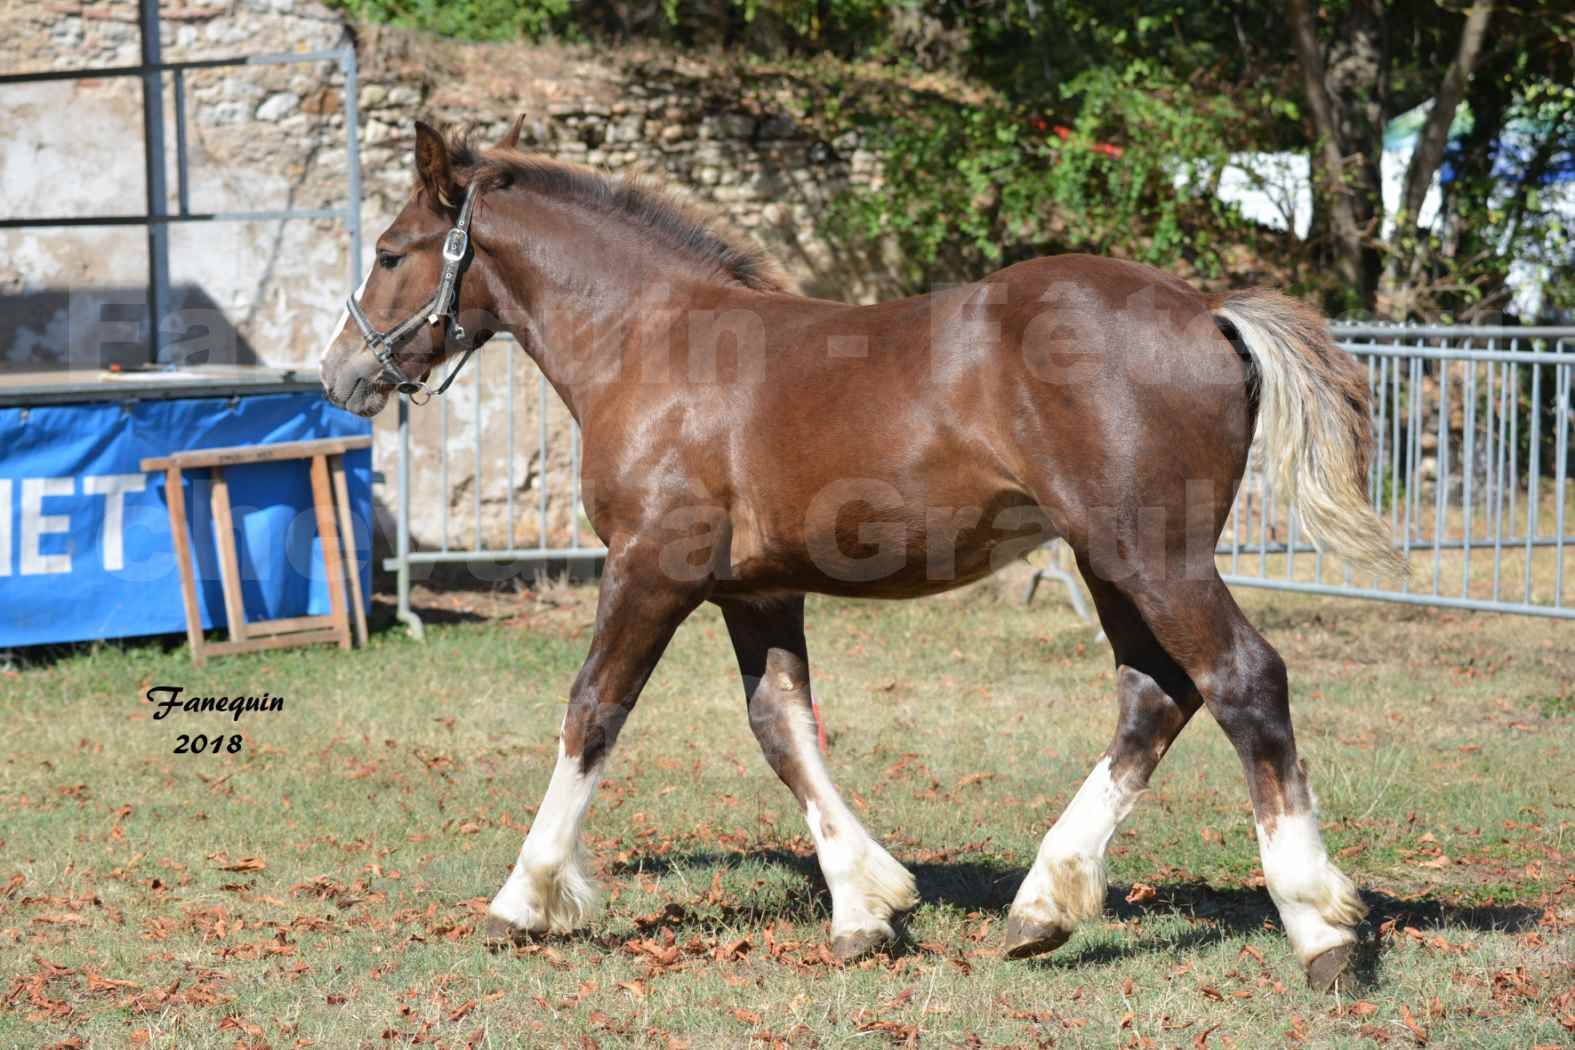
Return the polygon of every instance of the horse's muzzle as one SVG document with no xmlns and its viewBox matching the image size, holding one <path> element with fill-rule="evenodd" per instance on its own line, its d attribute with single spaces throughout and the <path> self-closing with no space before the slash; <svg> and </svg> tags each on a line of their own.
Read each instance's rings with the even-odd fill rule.
<svg viewBox="0 0 1575 1050">
<path fill-rule="evenodd" d="M 370 418 L 385 408 L 394 390 L 376 375 L 345 367 L 324 371 L 322 378 L 326 398 L 333 404 L 357 415 Z"/>
</svg>

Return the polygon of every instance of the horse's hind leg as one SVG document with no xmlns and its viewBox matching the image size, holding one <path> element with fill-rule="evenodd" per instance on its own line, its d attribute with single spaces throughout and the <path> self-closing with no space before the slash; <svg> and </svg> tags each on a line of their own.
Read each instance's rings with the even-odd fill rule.
<svg viewBox="0 0 1575 1050">
<path fill-rule="evenodd" d="M 1010 911 L 1005 946 L 1008 956 L 1019 959 L 1055 949 L 1065 942 L 1079 923 L 1098 917 L 1104 907 L 1106 888 L 1105 852 L 1116 828 L 1142 794 L 1155 767 L 1202 702 L 1192 684 L 1158 644 L 1133 605 L 1115 588 L 1085 571 L 1105 631 L 1116 654 L 1119 713 L 1115 737 L 1074 798 L 1044 838 Z"/>
<path fill-rule="evenodd" d="M 763 603 L 727 602 L 722 608 L 742 674 L 750 724 L 768 763 L 795 796 L 805 816 L 832 899 L 833 951 L 843 960 L 860 956 L 895 936 L 890 919 L 918 903 L 913 876 L 870 836 L 839 796 L 818 751 L 811 705 L 809 671 L 803 625 L 803 597 Z"/>
<path fill-rule="evenodd" d="M 1193 683 L 1237 752 L 1244 768 L 1253 805 L 1265 879 L 1288 937 L 1314 988 L 1332 991 L 1346 973 L 1356 936 L 1354 930 L 1367 911 L 1351 881 L 1329 859 L 1321 838 L 1315 802 L 1303 765 L 1298 761 L 1289 708 L 1287 672 L 1283 660 L 1245 618 L 1218 574 L 1210 571 L 1198 578 L 1160 580 L 1139 570 L 1117 584 L 1138 609 L 1155 638 Z"/>
<path fill-rule="evenodd" d="M 589 654 L 573 684 L 561 731 L 557 761 L 545 795 L 510 875 L 489 905 L 488 940 L 502 941 L 535 934 L 570 931 L 587 920 L 596 898 L 595 887 L 585 868 L 580 841 L 582 824 L 598 784 L 605 758 L 674 631 L 701 598 L 695 589 L 673 580 L 657 565 L 658 552 L 632 544 L 610 552 L 601 584 L 595 628 Z"/>
</svg>

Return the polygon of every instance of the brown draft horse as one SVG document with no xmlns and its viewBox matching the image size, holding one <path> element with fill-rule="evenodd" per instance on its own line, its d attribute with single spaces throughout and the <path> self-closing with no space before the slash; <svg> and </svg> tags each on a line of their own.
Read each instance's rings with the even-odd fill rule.
<svg viewBox="0 0 1575 1050">
<path fill-rule="evenodd" d="M 686 210 L 658 188 L 519 153 L 516 133 L 481 151 L 418 124 L 414 195 L 378 242 L 377 265 L 359 294 L 365 318 L 391 326 L 420 310 L 416 336 L 394 346 L 341 322 L 322 358 L 322 379 L 330 400 L 367 417 L 380 411 L 401 381 L 418 382 L 463 342 L 434 309 L 445 238 L 470 195 L 475 218 L 455 306 L 476 344 L 507 330 L 535 360 L 583 429 L 584 512 L 608 549 L 590 652 L 572 687 L 554 773 L 512 872 L 489 906 L 494 940 L 573 930 L 586 921 L 596 895 L 580 848 L 581 827 L 608 753 L 676 627 L 705 600 L 720 605 L 738 658 L 750 723 L 768 762 L 801 804 L 832 899 L 834 953 L 848 960 L 892 938 L 892 918 L 917 904 L 913 876 L 870 836 L 838 794 L 815 746 L 803 618 L 805 594 L 914 598 L 973 582 L 1054 536 L 1071 544 L 1117 658 L 1119 715 L 1113 741 L 1043 842 L 1010 911 L 1005 949 L 1021 957 L 1055 949 L 1104 906 L 1107 843 L 1192 714 L 1205 705 L 1238 751 L 1252 798 L 1266 883 L 1311 984 L 1329 990 L 1346 974 L 1364 904 L 1323 848 L 1312 792 L 1295 750 L 1284 662 L 1243 615 L 1217 573 L 1213 553 L 1257 433 L 1263 469 L 1297 498 L 1302 529 L 1361 568 L 1404 572 L 1362 489 L 1370 438 L 1366 378 L 1313 311 L 1269 290 L 1206 297 L 1175 277 L 1130 262 L 1076 255 L 1026 261 L 968 285 L 901 301 L 859 307 L 797 295 L 768 260 Z"/>
</svg>

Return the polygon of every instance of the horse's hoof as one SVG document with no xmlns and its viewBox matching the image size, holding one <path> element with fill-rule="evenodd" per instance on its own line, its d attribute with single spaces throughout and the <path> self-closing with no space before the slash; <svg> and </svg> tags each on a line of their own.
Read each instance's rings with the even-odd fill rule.
<svg viewBox="0 0 1575 1050">
<path fill-rule="evenodd" d="M 1354 953 L 1354 944 L 1341 944 L 1325 951 L 1311 960 L 1307 967 L 1308 986 L 1315 991 L 1327 994 L 1350 991 L 1352 986 L 1352 975 L 1350 969 Z"/>
<path fill-rule="evenodd" d="M 481 929 L 482 942 L 487 948 L 495 950 L 504 950 L 529 943 L 532 939 L 531 934 L 496 916 L 488 916 Z"/>
<path fill-rule="evenodd" d="M 835 936 L 832 945 L 832 954 L 838 963 L 847 963 L 858 959 L 881 947 L 890 939 L 886 933 L 878 929 L 868 929 Z"/>
<path fill-rule="evenodd" d="M 1063 945 L 1070 939 L 1072 931 L 1063 927 L 1023 920 L 1010 915 L 1004 945 L 1006 957 L 1010 959 L 1023 959 L 1053 951 Z"/>
</svg>

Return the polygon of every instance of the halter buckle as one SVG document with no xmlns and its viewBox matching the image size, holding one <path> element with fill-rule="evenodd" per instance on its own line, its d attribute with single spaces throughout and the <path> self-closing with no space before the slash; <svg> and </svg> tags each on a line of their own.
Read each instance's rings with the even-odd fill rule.
<svg viewBox="0 0 1575 1050">
<path fill-rule="evenodd" d="M 456 225 L 447 232 L 442 245 L 443 271 L 432 299 L 421 310 L 390 330 L 381 331 L 373 326 L 352 294 L 347 301 L 347 309 L 363 336 L 363 348 L 372 353 L 382 367 L 384 378 L 402 395 L 418 406 L 425 404 L 433 397 L 446 391 L 475 350 L 475 346 L 464 346 L 463 354 L 435 390 L 422 380 L 407 377 L 395 363 L 396 350 L 414 335 L 423 319 L 432 326 L 446 320 L 448 324 L 445 343 L 466 343 L 466 332 L 454 315 L 457 308 L 457 284 L 469 247 L 467 230 L 479 185 L 473 181 L 468 190 Z"/>
</svg>

